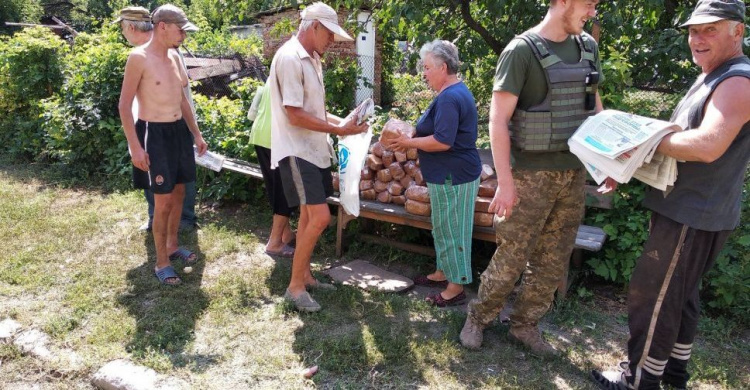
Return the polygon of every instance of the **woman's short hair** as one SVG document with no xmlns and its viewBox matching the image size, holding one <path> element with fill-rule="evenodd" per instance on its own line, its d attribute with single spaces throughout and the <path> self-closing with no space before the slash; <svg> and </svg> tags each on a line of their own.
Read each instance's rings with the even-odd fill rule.
<svg viewBox="0 0 750 390">
<path fill-rule="evenodd" d="M 133 26 L 136 31 L 143 32 L 149 32 L 153 30 L 153 25 L 151 22 L 147 21 L 139 21 L 125 20 L 120 21 L 125 25 L 123 26 L 129 26 L 127 25 Z"/>
<path fill-rule="evenodd" d="M 448 74 L 452 75 L 457 73 L 459 68 L 460 63 L 457 48 L 451 41 L 437 39 L 422 46 L 419 53 L 421 59 L 424 60 L 428 54 L 440 62 L 446 64 Z"/>
</svg>

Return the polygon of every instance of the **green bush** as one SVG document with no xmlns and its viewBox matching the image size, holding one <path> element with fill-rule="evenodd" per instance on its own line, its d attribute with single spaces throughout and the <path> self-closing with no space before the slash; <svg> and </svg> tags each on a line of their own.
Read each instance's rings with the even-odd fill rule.
<svg viewBox="0 0 750 390">
<path fill-rule="evenodd" d="M 337 116 L 344 117 L 355 107 L 355 93 L 357 89 L 357 81 L 360 76 L 360 69 L 355 57 L 328 55 L 324 57 L 324 82 L 326 93 L 327 110 Z"/>
<path fill-rule="evenodd" d="M 130 168 L 130 161 L 127 150 L 127 145 L 119 119 L 118 104 L 125 64 L 129 50 L 121 41 L 116 30 L 110 29 L 98 34 L 80 34 L 76 39 L 75 46 L 65 61 L 65 81 L 59 95 L 44 102 L 44 129 L 47 139 L 47 153 L 58 161 L 66 165 L 76 177 L 85 177 L 106 174 L 125 177 Z"/>
<path fill-rule="evenodd" d="M 28 158 L 38 157 L 44 147 L 43 133 L 40 128 L 40 100 L 54 95 L 59 90 L 63 80 L 63 58 L 68 51 L 67 43 L 45 28 L 28 28 L 18 33 L 11 38 L 5 37 L 0 38 L 0 140 L 1 148 L 16 156 Z"/>
<path fill-rule="evenodd" d="M 587 262 L 595 274 L 607 280 L 624 285 L 628 283 L 636 261 L 641 253 L 643 245 L 648 236 L 650 213 L 640 205 L 645 195 L 645 185 L 635 180 L 628 184 L 619 185 L 614 196 L 612 210 L 599 209 L 595 212 L 587 212 L 585 223 L 590 225 L 601 226 L 607 235 L 607 240 L 602 250 L 591 257 Z"/>
<path fill-rule="evenodd" d="M 215 99 L 200 95 L 194 95 L 198 124 L 211 151 L 230 157 L 253 162 L 257 161 L 253 147 L 249 143 L 249 137 L 251 124 L 246 115 L 251 99 L 230 99 L 226 97 Z M 244 175 L 223 171 L 218 173 L 199 168 L 202 172 L 199 186 L 202 192 L 202 197 L 214 199 L 230 199 L 244 201 L 250 200 L 255 196 L 254 192 L 249 191 L 249 183 L 252 179 Z M 246 94 L 262 83 L 256 80 L 246 79 L 236 87 L 237 93 Z"/>
<path fill-rule="evenodd" d="M 724 314 L 740 319 L 742 323 L 750 322 L 750 168 L 746 172 L 743 192 L 742 215 L 740 224 L 736 230 L 732 233 L 724 247 L 715 265 L 705 278 L 704 285 L 708 287 L 706 293 L 708 300 L 708 306 L 720 311 Z"/>
</svg>

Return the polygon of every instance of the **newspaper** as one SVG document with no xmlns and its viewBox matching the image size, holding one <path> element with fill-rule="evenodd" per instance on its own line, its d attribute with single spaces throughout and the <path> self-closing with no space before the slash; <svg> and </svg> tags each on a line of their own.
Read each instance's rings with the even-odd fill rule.
<svg viewBox="0 0 750 390">
<path fill-rule="evenodd" d="M 568 141 L 571 152 L 580 159 L 594 180 L 601 184 L 608 176 L 621 183 L 627 183 L 631 178 L 635 178 L 649 185 L 664 191 L 673 184 L 677 177 L 676 160 L 656 152 L 656 148 L 663 137 L 672 132 L 681 131 L 680 127 L 672 123 L 613 110 L 605 110 L 586 120 Z"/>
<path fill-rule="evenodd" d="M 195 160 L 196 164 L 217 172 L 221 171 L 225 158 L 225 157 L 217 153 L 207 151 L 201 156 L 198 155 L 197 148 L 194 147 L 194 152 Z"/>
</svg>

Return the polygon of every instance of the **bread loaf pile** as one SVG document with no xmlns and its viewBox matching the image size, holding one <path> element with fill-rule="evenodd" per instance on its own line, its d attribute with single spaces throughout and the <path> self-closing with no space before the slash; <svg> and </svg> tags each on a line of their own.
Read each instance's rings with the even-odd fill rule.
<svg viewBox="0 0 750 390">
<path fill-rule="evenodd" d="M 367 159 L 361 173 L 360 190 L 360 198 L 364 200 L 376 200 L 383 203 L 392 203 L 404 206 L 406 212 L 416 215 L 425 216 L 431 216 L 430 200 L 429 193 L 420 168 L 417 149 L 409 149 L 405 153 L 393 151 L 384 147 L 381 141 L 388 138 L 397 137 L 401 134 L 412 137 L 416 129 L 408 123 L 397 119 L 390 119 L 384 126 L 379 141 L 371 145 Z M 492 226 L 493 215 L 488 213 L 488 208 L 497 187 L 497 181 L 494 177 L 494 171 L 491 166 L 484 164 L 482 169 L 479 192 L 475 204 L 474 224 L 481 226 Z M 334 174 L 334 189 L 337 189 L 338 179 Z"/>
</svg>

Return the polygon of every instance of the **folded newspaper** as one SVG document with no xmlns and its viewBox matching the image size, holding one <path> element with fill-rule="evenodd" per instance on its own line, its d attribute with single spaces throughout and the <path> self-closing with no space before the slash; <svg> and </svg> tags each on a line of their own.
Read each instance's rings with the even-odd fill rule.
<svg viewBox="0 0 750 390">
<path fill-rule="evenodd" d="M 219 154 L 207 151 L 201 156 L 198 155 L 197 148 L 194 147 L 194 152 L 195 160 L 196 164 L 217 172 L 221 171 L 225 158 L 225 157 Z"/>
<path fill-rule="evenodd" d="M 348 115 L 347 118 L 354 116 L 355 118 L 355 123 L 359 125 L 365 122 L 370 116 L 374 114 L 374 110 L 375 106 L 371 97 L 365 100 Z"/>
<path fill-rule="evenodd" d="M 613 110 L 604 110 L 586 120 L 568 141 L 570 151 L 580 159 L 592 177 L 600 185 L 608 176 L 621 183 L 625 183 L 634 178 L 663 191 L 672 186 L 677 176 L 676 159 L 656 152 L 656 148 L 663 137 L 671 132 L 682 131 L 678 125 L 664 121 Z"/>
</svg>

